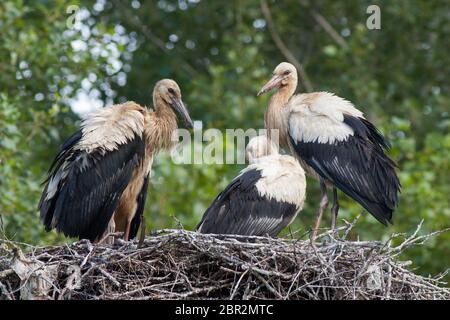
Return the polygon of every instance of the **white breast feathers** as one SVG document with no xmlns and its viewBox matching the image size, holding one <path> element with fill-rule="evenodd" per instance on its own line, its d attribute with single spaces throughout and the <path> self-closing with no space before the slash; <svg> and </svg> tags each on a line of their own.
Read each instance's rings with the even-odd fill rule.
<svg viewBox="0 0 450 320">
<path fill-rule="evenodd" d="M 346 140 L 348 136 L 353 135 L 353 129 L 344 123 L 344 113 L 356 117 L 363 117 L 363 113 L 354 107 L 352 103 L 331 93 L 325 92 L 315 92 L 317 93 L 295 95 L 289 102 L 290 114 L 288 119 L 289 125 L 289 132 L 292 138 L 296 141 L 308 142 L 329 143 Z"/>
</svg>

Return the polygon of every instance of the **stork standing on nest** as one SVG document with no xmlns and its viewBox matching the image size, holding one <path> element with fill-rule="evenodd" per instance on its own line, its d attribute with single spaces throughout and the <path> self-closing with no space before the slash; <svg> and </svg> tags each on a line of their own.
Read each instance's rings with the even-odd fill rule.
<svg viewBox="0 0 450 320">
<path fill-rule="evenodd" d="M 272 129 L 278 130 L 279 144 L 298 159 L 307 173 L 315 177 L 320 181 L 321 199 L 320 206 L 312 237 L 315 239 L 323 213 L 328 204 L 327 186 L 333 189 L 332 226 L 334 230 L 339 208 L 337 188 L 358 202 L 380 222 L 385 225 L 391 221 L 393 211 L 397 204 L 401 186 L 395 171 L 396 164 L 383 152 L 389 146 L 388 142 L 373 124 L 363 117 L 363 113 L 346 100 L 328 92 L 318 92 L 294 95 L 297 85 L 297 71 L 292 64 L 284 62 L 276 67 L 270 80 L 260 91 L 258 95 L 275 88 L 276 92 L 272 96 L 265 117 L 265 125 L 270 138 Z"/>
<path fill-rule="evenodd" d="M 204 214 L 202 219 L 197 228 L 198 233 L 233 234 L 255 236 L 276 236 L 280 231 L 291 223 L 302 208 L 304 203 L 306 183 L 304 170 L 293 157 L 279 154 L 275 145 L 269 143 L 265 136 L 259 136 L 250 140 L 246 148 L 246 158 L 250 163 L 216 198 Z"/>
<path fill-rule="evenodd" d="M 177 128 L 177 115 L 182 118 L 188 127 L 193 127 L 192 121 L 182 101 L 180 89 L 175 80 L 163 79 L 156 84 L 153 93 L 154 112 L 133 102 L 106 107 L 93 112 L 83 121 L 81 129 L 71 136 L 62 146 L 51 167 L 39 205 L 40 215 L 47 231 L 54 228 L 67 236 L 99 241 L 107 231 L 124 232 L 124 240 L 135 237 L 140 224 L 145 203 L 153 157 L 161 150 L 173 148 L 175 142 L 172 138 L 172 134 Z"/>
</svg>

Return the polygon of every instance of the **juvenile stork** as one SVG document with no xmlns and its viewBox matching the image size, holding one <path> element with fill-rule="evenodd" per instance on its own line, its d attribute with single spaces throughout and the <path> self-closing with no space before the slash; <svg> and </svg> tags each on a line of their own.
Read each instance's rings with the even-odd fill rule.
<svg viewBox="0 0 450 320">
<path fill-rule="evenodd" d="M 371 122 L 364 118 L 363 113 L 346 100 L 328 92 L 318 92 L 293 95 L 297 86 L 297 71 L 292 64 L 284 62 L 276 67 L 269 82 L 263 86 L 258 95 L 262 94 L 274 88 L 278 89 L 271 97 L 265 116 L 265 125 L 270 138 L 272 129 L 278 130 L 280 146 L 286 149 L 297 158 L 306 172 L 320 181 L 321 197 L 320 207 L 312 236 L 314 240 L 323 214 L 328 204 L 327 187 L 333 188 L 332 228 L 335 229 L 339 206 L 336 187 L 358 202 L 380 222 L 385 225 L 391 221 L 393 211 L 397 204 L 401 186 L 395 171 L 396 164 L 385 154 L 384 149 L 389 148 L 389 143 Z"/>
<path fill-rule="evenodd" d="M 124 240 L 135 237 L 140 224 L 144 208 L 153 158 L 160 150 L 173 148 L 172 134 L 177 128 L 177 114 L 183 119 L 188 127 L 192 127 L 192 121 L 182 101 L 180 89 L 175 80 L 163 79 L 156 84 L 153 93 L 154 112 L 133 102 L 128 102 L 103 108 L 93 112 L 84 120 L 79 131 L 75 132 L 62 146 L 51 167 L 39 205 L 40 215 L 47 231 L 53 228 L 67 236 L 98 241 L 108 232 L 124 232 Z"/>
<path fill-rule="evenodd" d="M 306 182 L 304 171 L 297 161 L 289 155 L 279 155 L 275 145 L 269 144 L 265 136 L 252 138 L 246 148 L 246 158 L 250 163 L 216 198 L 204 214 L 202 219 L 197 228 L 198 232 L 205 233 L 262 236 L 268 235 L 274 237 L 294 220 L 298 211 L 302 209 L 304 203 Z"/>
</svg>

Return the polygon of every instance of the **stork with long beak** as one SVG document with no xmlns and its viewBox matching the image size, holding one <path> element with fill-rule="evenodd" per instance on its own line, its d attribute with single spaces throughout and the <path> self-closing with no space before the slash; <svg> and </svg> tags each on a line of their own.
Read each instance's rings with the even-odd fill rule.
<svg viewBox="0 0 450 320">
<path fill-rule="evenodd" d="M 284 62 L 276 67 L 271 78 L 258 94 L 258 96 L 275 88 L 265 115 L 265 125 L 270 138 L 272 130 L 278 130 L 279 144 L 297 158 L 306 172 L 320 181 L 321 199 L 320 206 L 311 239 L 315 239 L 323 213 L 328 204 L 327 186 L 333 190 L 332 229 L 335 228 L 339 207 L 337 188 L 358 202 L 380 222 L 385 225 L 391 222 L 393 212 L 397 204 L 401 186 L 395 171 L 396 164 L 383 151 L 390 145 L 376 127 L 364 117 L 362 112 L 354 107 L 352 103 L 331 93 L 325 92 L 317 92 L 294 95 L 297 85 L 297 69 L 291 64 Z"/>
<path fill-rule="evenodd" d="M 39 204 L 40 216 L 48 232 L 53 228 L 67 236 L 98 241 L 108 232 L 123 232 L 125 241 L 136 236 L 143 213 L 153 158 L 159 151 L 172 148 L 176 142 L 172 138 L 172 134 L 177 128 L 177 115 L 184 120 L 186 126 L 192 128 L 193 123 L 182 101 L 180 88 L 174 80 L 163 79 L 154 86 L 153 97 L 155 112 L 134 102 L 128 102 L 103 108 L 93 112 L 82 122 L 81 129 L 76 132 L 63 144 L 50 169 L 48 178 Z"/>
<path fill-rule="evenodd" d="M 259 136 L 250 140 L 246 148 L 246 157 L 250 164 L 216 197 L 204 214 L 202 219 L 198 226 L 197 231 L 203 233 L 248 235 L 255 236 L 270 236 L 274 237 L 294 220 L 297 214 L 302 208 L 304 203 L 306 184 L 304 171 L 296 159 L 290 156 L 278 154 L 277 146 L 270 143 L 265 136 Z"/>
</svg>

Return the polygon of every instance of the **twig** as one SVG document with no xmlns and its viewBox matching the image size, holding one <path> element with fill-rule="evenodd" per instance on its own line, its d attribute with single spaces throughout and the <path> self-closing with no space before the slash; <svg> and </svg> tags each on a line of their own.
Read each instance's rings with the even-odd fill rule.
<svg viewBox="0 0 450 320">
<path fill-rule="evenodd" d="M 113 276 L 103 269 L 99 267 L 98 266 L 98 270 L 107 278 L 112 282 L 113 282 L 114 285 L 119 288 L 121 287 L 121 285 Z"/>
<path fill-rule="evenodd" d="M 232 294 L 231 294 L 229 299 L 232 300 L 233 300 L 234 297 L 239 287 L 241 281 L 247 273 L 248 273 L 249 269 L 247 270 L 242 273 L 233 289 Z"/>
<path fill-rule="evenodd" d="M 111 237 L 116 237 L 123 236 L 124 233 L 122 232 L 111 232 L 113 233 L 108 233 L 96 243 L 96 245 L 100 245 L 102 244 Z"/>
<path fill-rule="evenodd" d="M 6 269 L 8 270 L 4 270 L 0 272 L 0 279 L 4 278 L 11 275 L 15 273 L 14 270 L 10 269 Z"/>
<path fill-rule="evenodd" d="M 267 289 L 279 299 L 282 299 L 282 297 L 279 292 L 278 292 L 271 286 L 269 284 L 259 273 L 254 273 L 255 276 L 264 284 Z"/>
<path fill-rule="evenodd" d="M 343 238 L 343 239 L 347 239 L 348 235 L 353 228 L 354 226 L 361 216 L 363 214 L 364 210 L 362 210 L 351 223 L 349 223 L 345 221 L 347 225 L 347 227 L 344 233 Z"/>
</svg>

